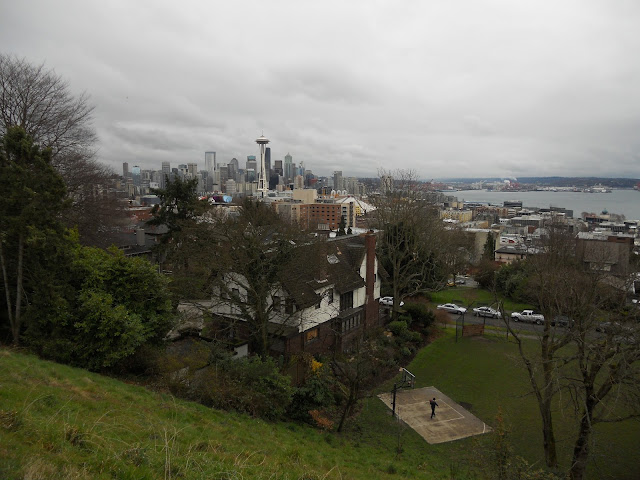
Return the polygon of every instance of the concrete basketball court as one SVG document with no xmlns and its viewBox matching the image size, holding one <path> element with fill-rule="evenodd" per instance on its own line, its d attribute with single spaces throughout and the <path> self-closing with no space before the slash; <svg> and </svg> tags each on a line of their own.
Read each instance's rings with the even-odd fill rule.
<svg viewBox="0 0 640 480">
<path fill-rule="evenodd" d="M 396 396 L 396 413 L 402 421 L 412 428 L 430 444 L 435 444 L 447 442 L 485 433 L 491 431 L 490 427 L 434 387 L 426 387 L 417 389 L 406 389 L 398 390 Z M 392 407 L 393 397 L 392 393 L 385 393 L 377 396 L 391 409 Z M 431 419 L 431 409 L 428 401 L 435 397 L 438 404 L 435 417 Z"/>
</svg>

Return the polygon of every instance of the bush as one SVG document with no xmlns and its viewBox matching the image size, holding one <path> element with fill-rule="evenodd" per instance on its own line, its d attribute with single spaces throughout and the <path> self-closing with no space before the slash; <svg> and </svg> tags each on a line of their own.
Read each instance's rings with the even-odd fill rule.
<svg viewBox="0 0 640 480">
<path fill-rule="evenodd" d="M 409 314 L 413 323 L 417 323 L 420 327 L 425 328 L 430 326 L 435 320 L 435 316 L 432 310 L 428 309 L 425 305 L 418 303 L 409 303 L 404 306 L 405 311 Z"/>
<path fill-rule="evenodd" d="M 288 414 L 291 419 L 297 420 L 312 424 L 318 424 L 317 419 L 312 416 L 311 412 L 331 405 L 335 403 L 335 398 L 332 390 L 331 379 L 327 373 L 325 367 L 321 367 L 319 370 L 311 374 L 302 385 L 296 388 L 293 394 L 291 403 L 288 409 Z"/>
<path fill-rule="evenodd" d="M 294 390 L 289 377 L 280 373 L 274 360 L 270 358 L 263 360 L 257 356 L 249 359 L 224 360 L 199 372 L 194 377 L 192 390 L 197 400 L 206 405 L 222 409 L 239 411 L 257 417 L 273 420 L 283 419 L 291 403 Z"/>
<path fill-rule="evenodd" d="M 159 345 L 172 325 L 174 316 L 168 289 L 168 279 L 157 272 L 157 268 L 145 259 L 125 257 L 124 253 L 115 248 L 108 251 L 74 244 L 64 271 L 59 272 L 60 276 L 69 276 L 63 288 L 51 289 L 39 302 L 34 302 L 26 312 L 29 322 L 25 337 L 29 345 L 45 357 L 91 370 L 116 369 L 120 365 L 138 368 L 129 361 L 146 345 Z"/>
<path fill-rule="evenodd" d="M 394 321 L 389 323 L 388 326 L 389 331 L 391 331 L 394 335 L 398 337 L 402 336 L 404 332 L 408 331 L 408 326 L 406 321 L 398 320 L 399 321 Z"/>
</svg>

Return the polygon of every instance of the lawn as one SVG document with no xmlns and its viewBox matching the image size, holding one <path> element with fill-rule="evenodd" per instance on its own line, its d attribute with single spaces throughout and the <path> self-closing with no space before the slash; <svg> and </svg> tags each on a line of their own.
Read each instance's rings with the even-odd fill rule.
<svg viewBox="0 0 640 480">
<path fill-rule="evenodd" d="M 41 360 L 35 357 L 0 348 L 0 476 L 3 480 L 94 479 L 237 479 L 306 480 L 411 478 L 448 479 L 447 463 L 442 463 L 433 452 L 422 456 L 423 444 L 414 441 L 410 459 L 421 463 L 409 463 L 392 448 L 396 437 L 388 429 L 397 426 L 380 405 L 372 404 L 365 414 L 374 411 L 384 419 L 385 429 L 358 433 L 356 422 L 348 434 L 339 434 L 292 423 L 270 423 L 243 415 L 219 411 L 82 370 Z M 412 433 L 402 429 L 403 436 Z"/>
<path fill-rule="evenodd" d="M 489 425 L 494 425 L 497 412 L 501 408 L 515 452 L 536 467 L 543 467 L 543 457 L 541 425 L 536 400 L 530 393 L 530 385 L 514 344 L 505 340 L 503 336 L 472 337 L 455 340 L 453 333 L 449 330 L 427 347 L 423 349 L 407 367 L 416 377 L 417 387 L 434 386 L 456 401 L 470 405 L 470 411 Z M 640 422 L 632 420 L 623 423 L 598 425 L 594 441 L 593 460 L 589 470 L 589 478 L 608 478 L 637 478 L 637 467 L 640 463 Z M 460 476 L 466 473 L 466 464 L 462 460 L 471 458 L 475 455 L 486 455 L 491 447 L 491 434 L 439 445 L 428 445 L 423 441 L 422 448 L 431 452 L 443 468 L 456 468 Z M 568 407 L 568 398 L 559 398 L 555 408 L 555 423 L 559 457 L 563 469 L 568 468 L 574 441 L 574 411 Z M 394 382 L 390 382 L 382 388 L 388 392 Z M 535 340 L 531 340 L 528 347 L 535 349 Z M 407 443 L 413 442 L 413 437 L 407 436 Z"/>
<path fill-rule="evenodd" d="M 385 405 L 374 394 L 362 402 L 358 416 L 347 424 L 346 432 L 339 434 L 290 423 L 269 423 L 242 415 L 218 411 L 81 370 L 45 361 L 9 350 L 0 349 L 0 479 L 154 479 L 158 478 L 221 479 L 381 479 L 385 478 L 480 479 L 478 463 L 491 449 L 492 434 L 431 446 L 412 430 L 394 421 Z M 471 413 L 493 426 L 498 408 L 502 408 L 515 451 L 537 467 L 542 465 L 541 431 L 537 411 L 514 345 L 497 336 L 455 339 L 452 331 L 439 331 L 441 336 L 419 352 L 407 368 L 416 374 L 417 386 L 435 386 L 456 401 L 469 404 Z M 640 429 L 637 421 L 598 426 L 589 478 L 638 478 Z M 573 412 L 559 405 L 555 416 L 562 467 L 567 465 L 573 438 L 572 426 Z M 380 387 L 379 392 L 391 390 L 392 381 Z"/>
</svg>

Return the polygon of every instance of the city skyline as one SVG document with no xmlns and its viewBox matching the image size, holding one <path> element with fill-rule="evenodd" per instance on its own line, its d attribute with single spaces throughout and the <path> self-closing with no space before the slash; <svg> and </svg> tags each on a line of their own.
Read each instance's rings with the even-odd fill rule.
<svg viewBox="0 0 640 480">
<path fill-rule="evenodd" d="M 35 0 L 5 4 L 0 22 L 3 52 L 52 69 L 68 82 L 72 93 L 87 92 L 95 106 L 94 123 L 97 133 L 96 158 L 118 171 L 123 161 L 148 168 L 162 161 L 202 164 L 202 151 L 216 151 L 218 162 L 259 153 L 253 141 L 263 130 L 273 143 L 272 162 L 291 152 L 324 177 L 339 169 L 358 177 L 375 177 L 380 168 L 412 169 L 423 179 L 466 176 L 474 177 L 575 176 L 640 177 L 640 140 L 635 132 L 640 124 L 639 53 L 640 4 L 627 0 L 608 2 L 596 0 L 527 3 L 490 0 L 429 4 L 420 2 L 399 7 L 394 2 L 364 2 L 308 4 L 276 2 L 263 11 L 260 3 L 244 0 L 233 3 L 110 2 L 102 4 L 69 0 L 59 4 Z M 243 25 L 243 35 L 237 35 L 237 25 Z"/>
</svg>

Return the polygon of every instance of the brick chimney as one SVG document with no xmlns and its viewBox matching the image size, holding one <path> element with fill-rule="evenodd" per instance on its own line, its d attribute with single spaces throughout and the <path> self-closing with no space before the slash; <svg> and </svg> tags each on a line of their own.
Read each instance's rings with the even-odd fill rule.
<svg viewBox="0 0 640 480">
<path fill-rule="evenodd" d="M 376 257 L 376 234 L 371 230 L 365 234 L 366 269 L 365 286 L 365 328 L 371 328 L 377 326 L 379 321 L 379 306 L 375 297 L 375 289 L 376 271 L 375 267 Z"/>
</svg>

